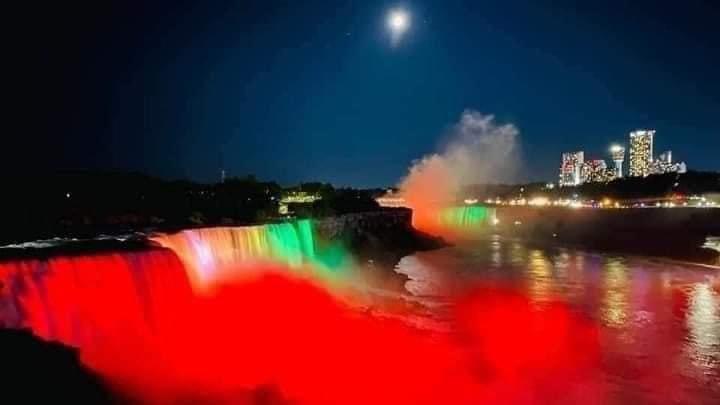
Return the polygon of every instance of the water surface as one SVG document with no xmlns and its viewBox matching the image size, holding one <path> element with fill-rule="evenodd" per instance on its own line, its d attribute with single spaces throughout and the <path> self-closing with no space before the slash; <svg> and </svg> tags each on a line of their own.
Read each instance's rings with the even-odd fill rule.
<svg viewBox="0 0 720 405">
<path fill-rule="evenodd" d="M 450 317 L 452 297 L 479 286 L 505 286 L 519 291 L 533 303 L 540 306 L 557 301 L 565 302 L 575 312 L 594 321 L 599 328 L 601 356 L 598 375 L 608 401 L 612 403 L 659 403 L 720 404 L 720 269 L 642 257 L 596 253 L 560 248 L 536 248 L 522 242 L 493 238 L 489 240 L 462 244 L 454 247 L 407 256 L 398 264 L 397 271 L 410 277 L 405 289 L 425 304 L 430 317 L 440 320 Z"/>
</svg>

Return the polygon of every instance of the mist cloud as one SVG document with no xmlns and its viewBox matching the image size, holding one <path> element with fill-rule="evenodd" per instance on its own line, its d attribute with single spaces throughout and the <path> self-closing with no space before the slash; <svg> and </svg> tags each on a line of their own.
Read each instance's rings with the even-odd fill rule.
<svg viewBox="0 0 720 405">
<path fill-rule="evenodd" d="M 429 206 L 446 206 L 454 204 L 462 187 L 471 184 L 512 182 L 519 171 L 519 153 L 518 140 L 519 132 L 516 126 L 510 123 L 504 124 L 497 123 L 493 115 L 486 115 L 474 110 L 465 110 L 450 132 L 449 141 L 440 152 L 428 155 L 414 162 L 405 178 L 401 181 L 399 188 L 408 205 L 416 210 Z"/>
</svg>

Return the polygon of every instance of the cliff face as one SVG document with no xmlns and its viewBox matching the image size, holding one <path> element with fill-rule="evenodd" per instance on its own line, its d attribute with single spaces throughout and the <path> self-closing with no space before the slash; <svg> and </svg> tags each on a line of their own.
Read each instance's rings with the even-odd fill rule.
<svg viewBox="0 0 720 405">
<path fill-rule="evenodd" d="M 412 210 L 405 208 L 389 208 L 384 210 L 362 213 L 357 213 L 325 218 L 317 220 L 315 224 L 318 239 L 329 241 L 341 241 L 345 247 L 349 249 L 360 265 L 361 272 L 357 275 L 367 282 L 385 288 L 403 290 L 406 277 L 391 271 L 401 258 L 416 251 L 434 249 L 447 245 L 442 239 L 425 234 L 412 227 Z"/>
<path fill-rule="evenodd" d="M 703 247 L 709 237 L 720 236 L 720 209 L 681 208 L 663 209 L 585 209 L 510 207 L 501 207 L 497 212 L 501 230 L 514 236 L 522 237 L 543 242 L 548 241 L 580 245 L 595 249 L 662 256 L 714 264 L 718 262 L 718 252 Z"/>
<path fill-rule="evenodd" d="M 408 209 L 400 208 L 360 213 L 356 213 L 330 217 L 316 220 L 315 225 L 317 231 L 320 236 L 331 239 L 339 238 L 349 234 L 368 234 L 396 230 L 406 230 L 412 228 L 412 211 Z"/>
<path fill-rule="evenodd" d="M 315 222 L 315 228 L 319 238 L 329 240 L 342 240 L 353 252 L 362 255 L 374 250 L 374 254 L 388 253 L 394 256 L 398 252 L 405 254 L 413 251 L 430 249 L 446 245 L 441 239 L 418 231 L 412 225 L 412 210 L 405 208 L 390 208 L 377 211 L 342 215 L 320 219 Z"/>
</svg>

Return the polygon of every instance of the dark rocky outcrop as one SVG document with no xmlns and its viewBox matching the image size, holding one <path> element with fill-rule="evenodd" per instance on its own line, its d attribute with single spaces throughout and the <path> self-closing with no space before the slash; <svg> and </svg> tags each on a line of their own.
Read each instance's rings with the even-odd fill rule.
<svg viewBox="0 0 720 405">
<path fill-rule="evenodd" d="M 415 229 L 412 225 L 412 210 L 405 208 L 389 208 L 371 212 L 349 214 L 321 219 L 316 222 L 316 230 L 320 239 L 340 241 L 348 248 L 361 264 L 362 277 L 367 281 L 387 289 L 403 290 L 407 278 L 392 271 L 394 267 L 402 257 L 417 251 L 436 249 L 448 245 L 443 239 L 429 235 Z"/>
<path fill-rule="evenodd" d="M 342 240 L 352 251 L 360 254 L 389 252 L 406 254 L 414 251 L 438 248 L 447 245 L 442 239 L 421 232 L 412 227 L 412 210 L 404 208 L 389 208 L 371 212 L 349 214 L 316 220 L 316 230 L 321 238 L 337 240 Z"/>
<path fill-rule="evenodd" d="M 58 343 L 45 342 L 35 337 L 28 331 L 20 330 L 0 329 L 0 357 L 2 364 L 2 381 L 3 401 L 7 403 L 111 404 L 124 402 L 103 383 L 101 379 L 81 364 L 75 351 Z"/>
</svg>

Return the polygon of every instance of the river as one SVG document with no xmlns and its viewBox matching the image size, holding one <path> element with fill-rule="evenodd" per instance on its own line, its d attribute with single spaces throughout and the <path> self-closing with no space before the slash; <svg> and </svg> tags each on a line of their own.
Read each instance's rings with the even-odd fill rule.
<svg viewBox="0 0 720 405">
<path fill-rule="evenodd" d="M 427 315 L 440 323 L 452 316 L 452 297 L 474 288 L 501 285 L 520 292 L 535 306 L 558 301 L 568 305 L 574 313 L 592 320 L 598 328 L 600 360 L 597 364 L 597 383 L 603 387 L 607 403 L 661 403 L 720 404 L 720 269 L 643 257 L 595 253 L 563 248 L 537 248 L 522 242 L 494 237 L 488 240 L 461 244 L 454 247 L 419 253 L 403 258 L 395 270 L 410 277 L 405 287 L 414 299 L 419 300 L 428 308 Z"/>
</svg>

